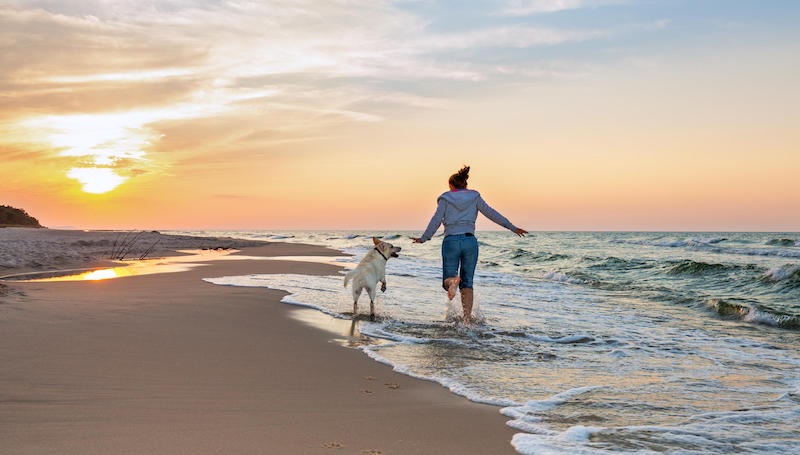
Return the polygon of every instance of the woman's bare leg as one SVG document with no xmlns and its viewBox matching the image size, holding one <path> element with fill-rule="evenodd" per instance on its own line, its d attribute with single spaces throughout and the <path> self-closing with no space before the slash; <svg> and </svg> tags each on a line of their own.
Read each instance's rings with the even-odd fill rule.
<svg viewBox="0 0 800 455">
<path fill-rule="evenodd" d="M 452 277 L 444 280 L 444 286 L 447 291 L 448 297 L 449 300 L 453 300 L 455 296 L 458 289 L 458 286 L 461 280 L 457 275 L 456 277 Z"/>
<path fill-rule="evenodd" d="M 461 288 L 461 297 L 464 316 L 463 320 L 465 324 L 473 322 L 472 312 L 473 306 L 473 300 L 474 294 L 472 288 Z"/>
</svg>

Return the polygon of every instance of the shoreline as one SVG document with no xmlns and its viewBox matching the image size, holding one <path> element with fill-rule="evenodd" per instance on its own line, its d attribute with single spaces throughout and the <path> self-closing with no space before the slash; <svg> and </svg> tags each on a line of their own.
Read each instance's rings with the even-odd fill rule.
<svg viewBox="0 0 800 455">
<path fill-rule="evenodd" d="M 5 364 L 13 366 L 0 374 L 4 392 L 0 407 L 1 430 L 10 453 L 124 453 L 192 451 L 199 453 L 513 453 L 510 443 L 514 433 L 497 407 L 470 402 L 438 384 L 404 375 L 352 348 L 341 347 L 343 337 L 318 326 L 320 312 L 279 302 L 288 293 L 271 289 L 219 286 L 203 282 L 201 278 L 262 273 L 331 274 L 340 268 L 331 265 L 296 261 L 243 259 L 234 261 L 208 261 L 206 265 L 182 272 L 129 277 L 93 282 L 13 283 L 13 288 L 27 294 L 6 296 L 0 310 L 6 341 L 0 349 Z M 264 256 L 343 255 L 338 251 L 316 246 L 287 243 L 272 243 L 259 247 L 248 247 L 234 254 Z"/>
</svg>

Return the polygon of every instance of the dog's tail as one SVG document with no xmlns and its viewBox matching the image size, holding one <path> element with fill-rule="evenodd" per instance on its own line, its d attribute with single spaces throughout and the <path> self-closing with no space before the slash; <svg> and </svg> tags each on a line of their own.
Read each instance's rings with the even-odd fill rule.
<svg viewBox="0 0 800 455">
<path fill-rule="evenodd" d="M 352 277 L 353 273 L 352 269 L 351 271 L 346 274 L 344 278 L 344 287 L 348 287 L 347 286 Z"/>
</svg>

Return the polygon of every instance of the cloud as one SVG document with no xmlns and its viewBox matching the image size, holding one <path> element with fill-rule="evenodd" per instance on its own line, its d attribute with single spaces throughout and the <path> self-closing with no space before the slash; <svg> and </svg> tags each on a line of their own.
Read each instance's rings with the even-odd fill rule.
<svg viewBox="0 0 800 455">
<path fill-rule="evenodd" d="M 173 163 L 200 163 L 202 153 L 229 163 L 231 153 L 260 153 L 272 146 L 338 134 L 337 124 L 382 121 L 396 108 L 445 109 L 449 102 L 433 90 L 420 90 L 425 84 L 446 81 L 456 84 L 489 84 L 496 77 L 542 78 L 542 72 L 506 69 L 511 66 L 529 67 L 521 62 L 505 65 L 481 61 L 480 53 L 492 49 L 520 49 L 586 41 L 609 36 L 606 30 L 576 30 L 516 25 L 473 23 L 445 31 L 434 28 L 429 18 L 414 14 L 392 1 L 318 0 L 229 1 L 219 0 L 175 1 L 137 0 L 64 2 L 53 0 L 10 1 L 0 12 L 0 95 L 5 104 L 0 116 L 0 134 L 50 149 L 48 155 L 71 159 L 71 169 L 102 169 L 103 181 L 112 182 L 109 169 L 124 179 L 154 173 Z M 558 2 L 516 2 L 518 11 L 524 7 L 555 7 Z M 561 72 L 549 72 L 546 77 L 560 78 Z"/>
<path fill-rule="evenodd" d="M 507 26 L 482 29 L 457 34 L 433 36 L 427 39 L 424 47 L 430 52 L 442 50 L 457 49 L 496 48 L 524 48 L 582 41 L 607 36 L 608 32 L 599 30 L 580 30 L 576 31 L 522 26 Z"/>
<path fill-rule="evenodd" d="M 545 13 L 551 13 L 568 10 L 572 10 L 610 5 L 628 4 L 629 0 L 510 0 L 501 10 L 500 15 L 509 16 L 526 16 Z"/>
</svg>

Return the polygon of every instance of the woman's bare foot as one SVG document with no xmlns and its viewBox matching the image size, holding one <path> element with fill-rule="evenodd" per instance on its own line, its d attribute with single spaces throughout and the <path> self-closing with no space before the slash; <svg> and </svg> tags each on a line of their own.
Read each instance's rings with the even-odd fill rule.
<svg viewBox="0 0 800 455">
<path fill-rule="evenodd" d="M 460 277 L 452 277 L 444 280 L 445 288 L 446 286 L 448 296 L 448 300 L 453 300 L 458 290 L 458 286 L 460 283 Z"/>
</svg>

